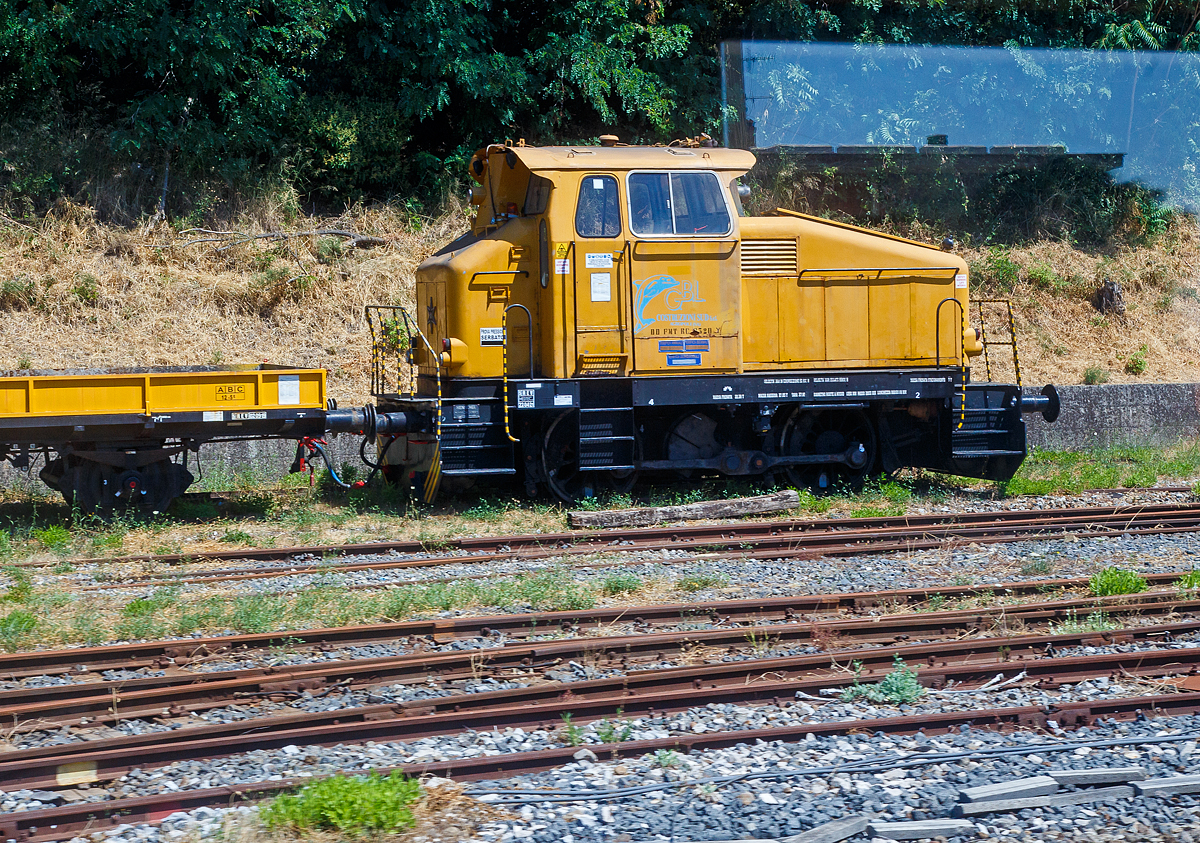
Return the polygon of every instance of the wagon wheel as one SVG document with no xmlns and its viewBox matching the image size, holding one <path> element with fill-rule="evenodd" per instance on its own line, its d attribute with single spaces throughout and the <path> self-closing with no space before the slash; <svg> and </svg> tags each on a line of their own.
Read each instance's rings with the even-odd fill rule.
<svg viewBox="0 0 1200 843">
<path fill-rule="evenodd" d="M 785 456 L 807 456 L 851 453 L 851 464 L 839 462 L 786 467 L 787 477 L 793 484 L 820 492 L 829 491 L 838 486 L 848 486 L 852 489 L 860 488 L 875 467 L 878 454 L 878 443 L 873 424 L 863 410 L 847 409 L 807 411 L 798 409 L 788 419 L 780 431 L 779 452 Z"/>
</svg>

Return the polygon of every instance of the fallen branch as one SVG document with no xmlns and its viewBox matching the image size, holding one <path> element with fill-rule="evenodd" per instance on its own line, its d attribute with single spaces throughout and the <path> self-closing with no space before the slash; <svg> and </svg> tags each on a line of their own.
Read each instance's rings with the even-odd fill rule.
<svg viewBox="0 0 1200 843">
<path fill-rule="evenodd" d="M 281 241 L 300 237 L 325 236 L 345 238 L 355 248 L 371 248 L 389 245 L 393 240 L 344 230 L 322 229 L 297 232 L 271 232 L 255 235 L 225 231 L 215 231 L 203 229 L 188 229 L 180 232 L 181 235 L 192 233 L 212 236 L 195 238 L 179 244 L 174 243 L 162 244 L 144 244 L 154 248 L 165 248 L 176 246 L 183 248 L 206 243 L 223 243 L 216 251 L 221 252 L 238 245 L 260 240 Z"/>
</svg>

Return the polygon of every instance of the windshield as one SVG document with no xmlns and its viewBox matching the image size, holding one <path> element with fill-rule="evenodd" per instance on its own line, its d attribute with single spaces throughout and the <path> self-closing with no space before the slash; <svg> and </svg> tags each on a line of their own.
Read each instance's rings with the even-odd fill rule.
<svg viewBox="0 0 1200 843">
<path fill-rule="evenodd" d="M 712 172 L 686 172 L 682 173 L 644 172 L 629 174 L 628 183 L 631 228 L 635 234 L 643 236 L 684 235 L 688 236 L 727 235 L 731 228 L 730 214 L 719 179 Z"/>
</svg>

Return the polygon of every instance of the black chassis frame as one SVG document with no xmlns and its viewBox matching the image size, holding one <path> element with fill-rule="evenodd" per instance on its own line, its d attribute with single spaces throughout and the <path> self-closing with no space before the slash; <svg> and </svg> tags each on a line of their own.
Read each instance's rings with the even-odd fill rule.
<svg viewBox="0 0 1200 843">
<path fill-rule="evenodd" d="M 1020 409 L 1020 388 L 1010 384 L 971 384 L 969 368 L 954 366 L 918 368 L 793 370 L 745 374 L 699 374 L 684 376 L 593 377 L 560 379 L 509 378 L 507 397 L 510 430 L 522 443 L 537 442 L 549 419 L 569 410 L 630 409 L 639 421 L 679 416 L 683 411 L 723 409 L 730 414 L 752 414 L 761 420 L 758 433 L 766 433 L 781 415 L 797 408 L 861 410 L 871 418 L 879 438 L 879 467 L 888 473 L 902 467 L 920 467 L 986 479 L 1009 479 L 1025 456 L 1025 428 Z M 501 426 L 503 380 L 492 378 L 464 379 L 444 378 L 442 421 L 448 424 L 461 419 L 465 404 L 474 399 L 493 404 L 472 410 L 472 417 Z M 779 457 L 750 448 L 742 450 L 742 460 L 692 466 L 638 458 L 634 465 L 651 470 L 696 467 L 732 474 L 758 474 L 776 467 L 839 460 Z M 434 379 L 425 376 L 418 380 L 419 395 L 376 395 L 380 411 L 407 410 L 419 421 L 409 430 L 428 434 L 434 432 Z M 1004 453 L 977 451 L 978 457 L 955 454 L 955 437 L 971 432 L 962 428 L 964 403 L 973 410 L 988 410 L 986 425 L 1001 436 Z M 514 467 L 538 474 L 535 449 L 524 449 L 524 459 L 514 456 Z M 916 401 L 933 410 L 923 415 L 910 412 Z M 605 471 L 605 466 L 581 466 L 581 470 Z M 498 473 L 480 469 L 479 475 Z"/>
<path fill-rule="evenodd" d="M 185 449 L 195 451 L 204 443 L 221 440 L 281 438 L 298 439 L 325 433 L 325 410 L 313 408 L 222 411 L 222 418 L 218 420 L 203 412 L 179 412 L 150 414 L 120 414 L 0 418 L 0 461 L 7 460 L 19 469 L 28 466 L 30 452 L 54 451 L 61 456 L 69 455 L 115 467 L 133 469 L 176 455 Z M 168 441 L 179 442 L 176 446 L 166 447 Z"/>
</svg>

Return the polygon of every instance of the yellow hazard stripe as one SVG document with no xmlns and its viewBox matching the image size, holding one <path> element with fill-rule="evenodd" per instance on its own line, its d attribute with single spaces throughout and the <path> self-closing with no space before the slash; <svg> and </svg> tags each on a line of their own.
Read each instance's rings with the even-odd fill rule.
<svg viewBox="0 0 1200 843">
<path fill-rule="evenodd" d="M 438 488 L 440 484 L 440 448 L 435 446 L 435 449 L 429 469 L 426 475 L 423 491 L 423 498 L 426 503 L 432 503 L 437 495 Z"/>
</svg>

